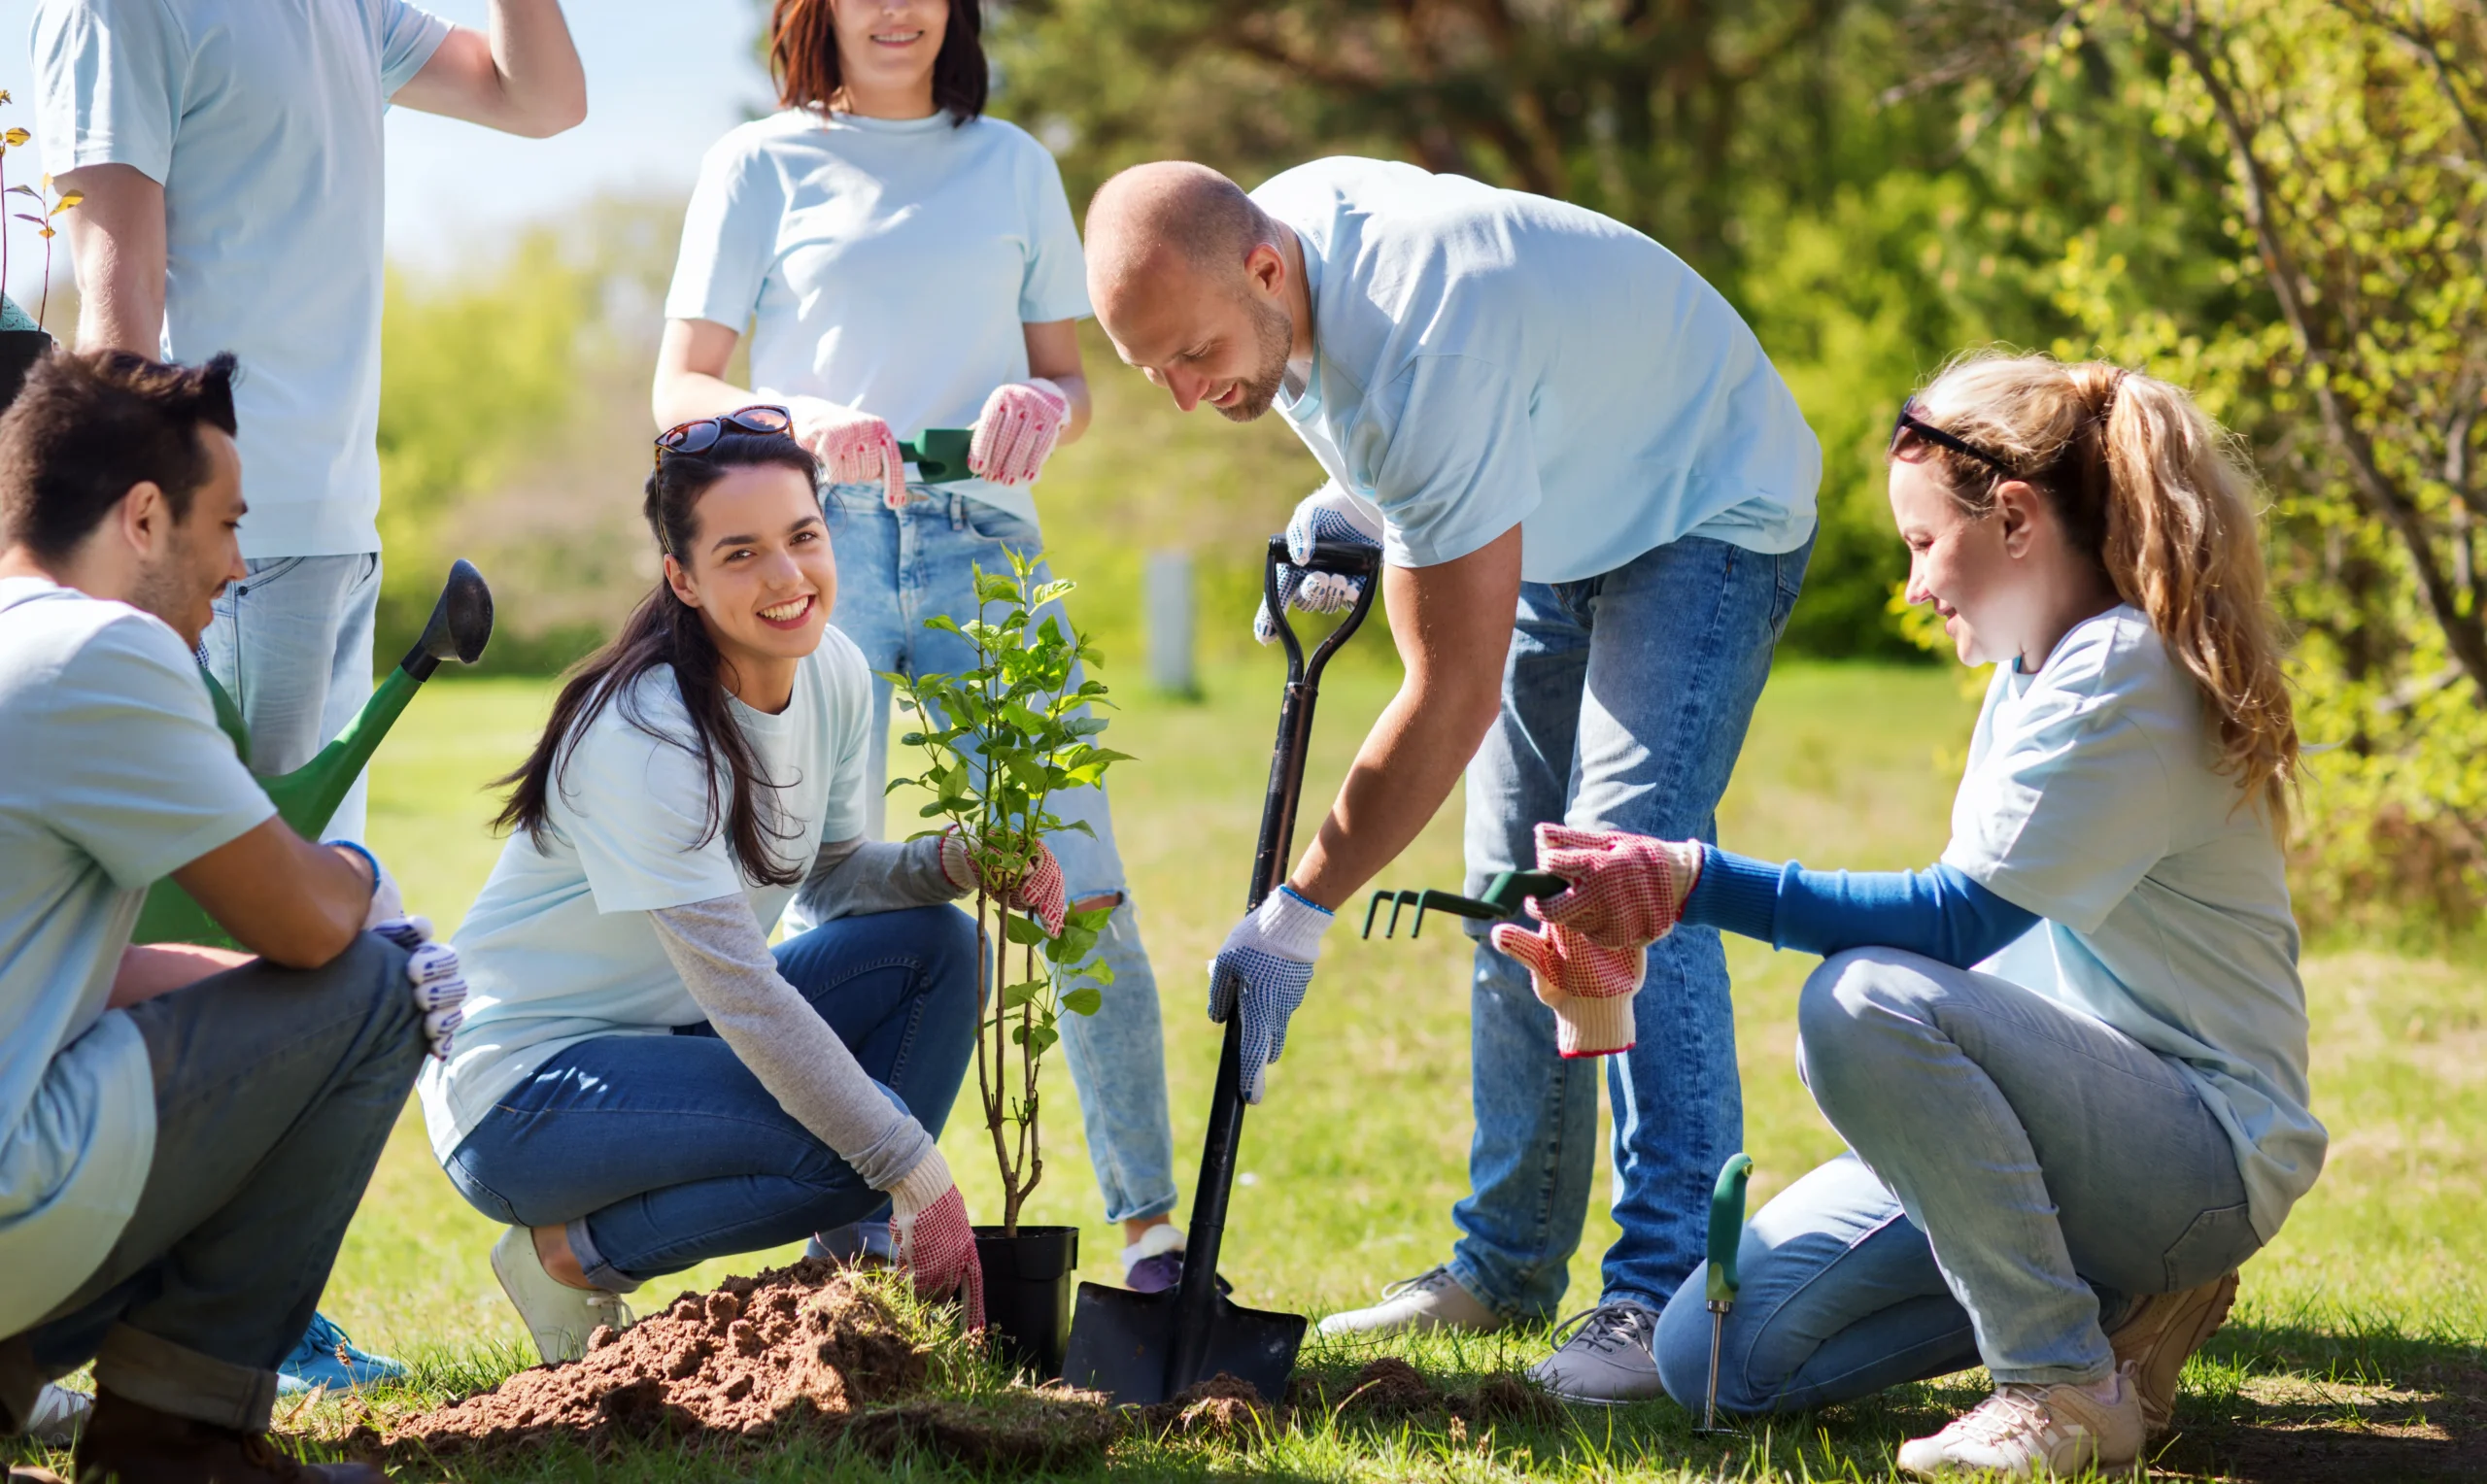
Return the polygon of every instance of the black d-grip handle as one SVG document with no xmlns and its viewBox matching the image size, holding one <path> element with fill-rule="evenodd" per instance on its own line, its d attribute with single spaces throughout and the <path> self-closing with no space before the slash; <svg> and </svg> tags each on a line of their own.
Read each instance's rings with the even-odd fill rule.
<svg viewBox="0 0 2487 1484">
<path fill-rule="evenodd" d="M 1330 574 L 1357 578 L 1370 578 L 1378 572 L 1382 561 L 1379 547 L 1347 542 L 1316 542 L 1304 561 L 1295 561 L 1284 535 L 1270 537 L 1271 557 L 1274 561 Z"/>
</svg>

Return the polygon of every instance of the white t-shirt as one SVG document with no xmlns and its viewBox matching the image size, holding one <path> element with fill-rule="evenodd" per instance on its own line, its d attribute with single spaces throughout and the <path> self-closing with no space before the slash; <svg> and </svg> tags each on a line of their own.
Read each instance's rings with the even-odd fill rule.
<svg viewBox="0 0 2487 1484">
<path fill-rule="evenodd" d="M 1584 208 L 1399 163 L 1337 156 L 1284 171 L 1250 193 L 1255 202 L 1300 236 L 1312 304 L 1316 356 L 1307 387 L 1276 405 L 1337 484 L 1381 508 L 1386 559 L 1413 568 L 1455 560 L 1519 525 L 1524 579 L 1550 583 L 1593 577 L 1689 533 L 1767 554 L 1794 551 L 1814 533 L 1819 444 L 1755 337 L 1724 298 L 1661 244 Z"/>
<path fill-rule="evenodd" d="M 0 579 L 0 1333 L 18 1333 L 71 1295 L 105 1258 L 134 1211 L 152 1163 L 156 1121 L 150 1057 L 128 1014 L 104 1008 L 149 886 L 266 821 L 275 809 L 218 725 L 192 655 L 167 625 L 139 610 L 32 578 Z"/>
<path fill-rule="evenodd" d="M 1943 860 L 2046 922 L 1992 962 L 1993 969 L 2088 1013 L 2180 1064 L 2233 1141 L 2256 1230 L 2267 1241 L 2320 1171 L 2328 1134 L 2309 1110 L 2308 1025 L 2283 858 L 2259 800 L 2246 800 L 2233 777 L 2216 774 L 2217 733 L 2202 692 L 2137 609 L 2121 605 L 2073 627 L 2034 675 L 1999 666 L 1976 726 Z"/>
<path fill-rule="evenodd" d="M 659 666 L 600 710 L 561 758 L 550 813 L 554 829 L 540 850 L 525 832 L 512 835 L 456 939 L 471 994 L 450 1062 L 429 1063 L 419 1085 L 434 1153 L 445 1162 L 493 1105 L 560 1049 L 594 1036 L 661 1033 L 706 1019 L 663 950 L 648 913 L 742 893 L 764 931 L 771 930 L 796 888 L 754 884 L 738 868 L 724 831 L 707 829 L 708 786 L 690 746 L 693 735 L 671 669 Z M 730 702 L 773 793 L 780 859 L 807 868 L 822 842 L 864 834 L 872 710 L 869 671 L 855 645 L 834 626 L 800 668 L 789 705 L 773 716 Z"/>
<path fill-rule="evenodd" d="M 450 29 L 448 22 L 398 0 L 38 0 L 32 32 L 47 165 L 54 173 L 104 163 L 126 164 L 164 186 L 168 241 L 163 355 L 190 363 L 231 350 L 242 373 L 233 388 L 250 509 L 240 532 L 245 555 L 254 558 L 377 552 L 380 477 L 376 445 L 383 289 L 383 114 L 389 97 L 426 64 Z"/>
<path fill-rule="evenodd" d="M 934 427 L 971 426 L 994 388 L 1030 376 L 1023 325 L 1088 316 L 1081 249 L 1055 161 L 1042 146 L 1013 124 L 984 117 L 955 125 L 945 112 L 924 119 L 892 120 L 791 109 L 734 128 L 707 152 L 688 210 L 678 260 L 664 311 L 668 319 L 709 320 L 740 331 L 751 321 L 750 377 L 760 397 L 815 396 L 882 417 L 902 439 Z M 1035 521 L 1033 491 L 971 479 L 942 486 Z"/>
</svg>

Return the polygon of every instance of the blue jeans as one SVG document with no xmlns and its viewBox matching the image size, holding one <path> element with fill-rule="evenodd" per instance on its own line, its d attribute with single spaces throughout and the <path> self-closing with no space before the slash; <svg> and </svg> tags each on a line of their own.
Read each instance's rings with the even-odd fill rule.
<svg viewBox="0 0 2487 1484">
<path fill-rule="evenodd" d="M 1110 1222 L 1168 1214 L 1176 1205 L 1160 1008 L 1154 972 L 1142 944 L 1104 789 L 1085 788 L 1055 795 L 1048 808 L 1067 824 L 1085 823 L 1093 834 L 1068 829 L 1050 838 L 1073 903 L 1108 894 L 1119 898 L 1098 949 L 1114 975 L 1098 1013 L 1062 1019 L 1063 1046 L 1080 1105 L 1087 1146 Z M 860 647 L 874 673 L 954 673 L 973 666 L 972 650 L 957 635 L 924 628 L 925 620 L 943 615 L 964 622 L 975 617 L 972 569 L 1008 572 L 1005 547 L 1034 556 L 1043 544 L 1038 527 L 1017 516 L 957 494 L 926 489 L 903 512 L 886 509 L 878 486 L 840 486 L 826 493 L 840 586 L 832 621 Z M 891 687 L 876 680 L 872 776 L 887 778 Z M 874 793 L 870 832 L 883 832 L 882 796 Z"/>
<path fill-rule="evenodd" d="M 1855 1151 L 1805 1175 L 1755 1215 L 1738 1247 L 1742 1292 L 1723 1325 L 1720 1406 L 1743 1414 L 1819 1407 L 1984 1363 L 2002 1383 L 2097 1382 L 2114 1367 L 2106 1333 L 2133 1296 L 2194 1288 L 2240 1265 L 2259 1246 L 2230 1138 L 2175 1064 L 2092 1017 L 2006 981 L 1889 948 L 1835 954 L 1810 976 L 1799 1003 L 1800 1064 L 1823 1113 Z M 1694 1272 L 1662 1313 L 1655 1345 L 1662 1384 L 1679 1402 L 1697 1407 L 1706 1391 L 1711 1332 L 1702 1272 Z"/>
<path fill-rule="evenodd" d="M 129 1008 L 151 1058 L 157 1124 L 153 1156 L 136 1210 L 96 1271 L 39 1325 L 0 1346 L 0 1411 L 24 1416 L 37 1385 L 94 1359 L 98 1384 L 149 1407 L 240 1431 L 265 1430 L 277 1392 L 276 1368 L 303 1335 L 348 1226 L 424 1060 L 425 1042 L 399 948 L 369 933 L 319 970 L 288 970 L 257 961 Z"/>
<path fill-rule="evenodd" d="M 254 558 L 246 563 L 249 576 L 221 594 L 200 642 L 201 660 L 241 709 L 251 745 L 250 766 L 259 775 L 280 775 L 302 767 L 354 719 L 372 691 L 374 627 L 382 562 L 377 554 Z M 367 780 L 358 776 L 323 832 L 324 838 L 362 840 L 366 825 Z"/>
<path fill-rule="evenodd" d="M 886 1197 L 785 1110 L 712 1029 L 701 1023 L 665 1035 L 605 1035 L 564 1048 L 502 1098 L 455 1150 L 445 1167 L 454 1187 L 479 1211 L 498 1223 L 537 1227 L 565 1224 L 571 1250 L 592 1282 L 616 1293 L 712 1258 L 777 1246 L 853 1223 L 886 1204 Z M 938 1136 L 966 1070 L 974 1036 L 977 952 L 972 922 L 955 908 L 938 906 L 833 920 L 776 948 L 779 970 L 828 1023 L 888 1097 Z"/>
<path fill-rule="evenodd" d="M 1452 1276 L 1488 1307 L 1509 1318 L 1550 1318 L 1562 1298 L 1590 1195 L 1596 1138 L 1596 1077 L 1603 1066 L 1615 1114 L 1613 1211 L 1622 1232 L 1604 1260 L 1604 1298 L 1659 1307 L 1703 1257 L 1708 1192 L 1722 1162 L 1741 1146 L 1741 1096 L 1723 946 L 1714 928 L 1681 928 L 1650 949 L 1645 983 L 1634 1002 L 1636 1047 L 1612 1059 L 1561 1059 L 1553 1013 L 1536 997 L 1526 968 L 1494 950 L 1478 936 L 1471 1001 L 1474 1117 L 1470 1194 L 1456 1205 Z M 1685 537 L 1583 582 L 1522 585 L 1499 718 L 1469 768 L 1465 847 L 1470 893 L 1500 871 L 1535 867 L 1534 824 L 1552 821 L 1669 838 L 1716 838 L 1715 816 L 1805 570 L 1812 545 L 1773 556 L 1707 538 Z"/>
</svg>

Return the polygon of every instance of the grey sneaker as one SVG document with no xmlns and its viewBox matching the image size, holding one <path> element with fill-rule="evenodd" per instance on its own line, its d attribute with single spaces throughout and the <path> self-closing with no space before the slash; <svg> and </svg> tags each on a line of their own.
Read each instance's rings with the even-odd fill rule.
<svg viewBox="0 0 2487 1484">
<path fill-rule="evenodd" d="M 65 1448 L 74 1444 L 92 1411 L 93 1398 L 89 1395 L 48 1382 L 40 1388 L 32 1412 L 23 1429 L 24 1436 L 47 1447 Z"/>
<path fill-rule="evenodd" d="M 1316 1331 L 1323 1335 L 1379 1334 L 1445 1329 L 1482 1333 L 1505 1329 L 1506 1322 L 1456 1281 L 1447 1266 L 1438 1266 L 1415 1278 L 1393 1283 L 1382 1290 L 1382 1301 L 1373 1306 L 1330 1315 L 1321 1320 Z"/>
<path fill-rule="evenodd" d="M 523 1226 L 508 1228 L 491 1250 L 491 1263 L 496 1277 L 525 1323 L 545 1363 L 556 1365 L 583 1357 L 589 1339 L 599 1326 L 624 1331 L 633 1322 L 630 1309 L 618 1294 L 570 1288 L 546 1272 L 536 1252 L 530 1231 Z"/>
<path fill-rule="evenodd" d="M 1652 1349 L 1658 1314 L 1639 1304 L 1619 1301 L 1605 1303 L 1567 1322 L 1555 1332 L 1556 1350 L 1528 1372 L 1532 1380 L 1558 1400 L 1604 1406 L 1655 1398 L 1664 1394 Z"/>
</svg>

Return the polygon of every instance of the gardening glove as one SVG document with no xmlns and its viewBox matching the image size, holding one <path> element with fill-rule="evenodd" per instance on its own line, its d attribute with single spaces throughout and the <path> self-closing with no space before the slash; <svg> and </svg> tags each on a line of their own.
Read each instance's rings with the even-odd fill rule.
<svg viewBox="0 0 2487 1484">
<path fill-rule="evenodd" d="M 1384 526 L 1378 509 L 1371 504 L 1343 490 L 1334 481 L 1300 500 L 1284 533 L 1292 556 L 1304 560 L 1317 540 L 1380 547 Z M 1277 578 L 1281 606 L 1306 612 L 1332 613 L 1350 607 L 1362 592 L 1361 580 L 1309 570 L 1284 562 Z M 1252 626 L 1255 639 L 1265 646 L 1276 641 L 1278 633 L 1264 595 Z"/>
<path fill-rule="evenodd" d="M 1565 1059 L 1601 1056 L 1629 1051 L 1635 1043 L 1632 999 L 1645 975 L 1646 948 L 1607 949 L 1571 928 L 1550 923 L 1535 933 L 1509 922 L 1491 928 L 1493 947 L 1529 967 L 1537 996 L 1556 1013 L 1558 1025 L 1558 1050 Z"/>
<path fill-rule="evenodd" d="M 958 827 L 954 826 L 941 836 L 940 864 L 945 878 L 962 893 L 979 889 L 1002 901 L 1005 906 L 1033 913 L 1048 937 L 1058 937 L 1064 928 L 1068 904 L 1065 879 L 1055 856 L 1039 842 L 1034 864 L 1014 880 L 989 879 L 968 848 Z"/>
<path fill-rule="evenodd" d="M 1269 894 L 1230 934 L 1210 967 L 1209 1020 L 1223 1024 L 1241 1005 L 1243 1092 L 1247 1102 L 1258 1103 L 1263 1097 L 1266 1066 L 1281 1055 L 1289 1019 L 1305 998 L 1322 935 L 1334 922 L 1333 913 L 1283 886 Z"/>
<path fill-rule="evenodd" d="M 1005 384 L 991 392 L 972 429 L 968 460 L 971 473 L 1008 487 L 1033 483 L 1071 420 L 1071 399 L 1054 381 L 1033 377 L 1028 382 Z"/>
<path fill-rule="evenodd" d="M 903 457 L 892 429 L 883 419 L 819 397 L 797 395 L 786 400 L 794 419 L 793 436 L 817 458 L 823 480 L 832 484 L 881 483 L 886 507 L 901 509 L 910 500 L 904 484 Z"/>
<path fill-rule="evenodd" d="M 426 1038 L 433 1056 L 444 1061 L 452 1054 L 455 1032 L 462 1023 L 462 1006 L 469 995 L 457 951 L 449 945 L 429 942 L 432 927 L 427 919 L 400 917 L 377 925 L 371 929 L 408 952 L 406 973 L 418 1010 L 423 1014 Z"/>
<path fill-rule="evenodd" d="M 1539 868 L 1566 879 L 1571 886 L 1549 899 L 1528 898 L 1528 910 L 1542 921 L 1562 926 L 1608 950 L 1640 949 L 1667 935 L 1675 926 L 1702 869 L 1703 848 L 1699 841 L 1663 841 L 1620 831 L 1589 830 L 1540 822 L 1535 827 Z"/>
<path fill-rule="evenodd" d="M 892 1204 L 891 1231 L 897 1263 L 913 1272 L 918 1297 L 934 1302 L 958 1296 L 968 1331 L 982 1329 L 985 1321 L 981 1266 L 966 1203 L 943 1158 L 936 1148 L 888 1192 Z"/>
</svg>

